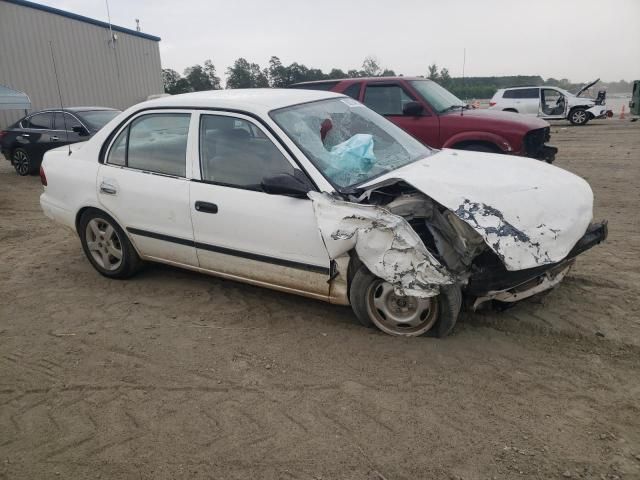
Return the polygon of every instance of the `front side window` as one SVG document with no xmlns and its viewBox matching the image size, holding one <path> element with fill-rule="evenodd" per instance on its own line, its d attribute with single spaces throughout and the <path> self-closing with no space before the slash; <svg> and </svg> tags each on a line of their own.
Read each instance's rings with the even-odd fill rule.
<svg viewBox="0 0 640 480">
<path fill-rule="evenodd" d="M 202 179 L 213 183 L 246 189 L 261 190 L 261 183 L 264 178 L 280 174 L 287 174 L 294 175 L 294 168 L 273 143 L 261 130 L 248 121 L 228 116 L 216 115 L 202 115 L 200 123 L 200 159 Z"/>
<path fill-rule="evenodd" d="M 377 85 L 367 85 L 364 98 L 364 104 L 376 112 L 382 115 L 403 115 L 403 109 L 405 104 L 414 100 L 398 85 Z"/>
<path fill-rule="evenodd" d="M 43 113 L 41 114 L 37 114 L 29 118 L 29 123 L 28 127 L 34 129 L 52 129 L 52 121 L 53 113 Z"/>
<path fill-rule="evenodd" d="M 339 190 L 356 185 L 430 155 L 432 151 L 397 126 L 350 97 L 320 101 L 287 107 L 273 111 L 269 114 L 279 126 L 296 144 L 323 175 Z"/>
<path fill-rule="evenodd" d="M 180 113 L 161 113 L 141 116 L 132 121 L 118 136 L 114 142 L 109 153 L 107 163 L 117 165 L 145 171 L 183 177 L 186 173 L 186 153 L 190 114 Z"/>
</svg>

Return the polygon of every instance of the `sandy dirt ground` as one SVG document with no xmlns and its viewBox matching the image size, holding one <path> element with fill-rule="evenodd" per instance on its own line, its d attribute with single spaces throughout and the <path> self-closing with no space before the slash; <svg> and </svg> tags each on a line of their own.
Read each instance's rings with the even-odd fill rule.
<svg viewBox="0 0 640 480">
<path fill-rule="evenodd" d="M 466 313 L 452 336 L 444 340 L 395 338 L 361 327 L 348 309 L 162 266 L 150 266 L 130 281 L 112 281 L 97 275 L 83 255 L 78 238 L 45 218 L 39 209 L 40 179 L 17 177 L 5 161 L 0 162 L 0 479 L 171 479 L 176 478 L 281 479 L 639 479 L 640 470 L 640 122 L 595 121 L 583 128 L 554 123 L 552 142 L 561 148 L 556 164 L 586 178 L 595 190 L 595 219 L 609 218 L 610 240 L 582 256 L 562 286 L 542 299 L 527 301 L 503 313 Z"/>
</svg>

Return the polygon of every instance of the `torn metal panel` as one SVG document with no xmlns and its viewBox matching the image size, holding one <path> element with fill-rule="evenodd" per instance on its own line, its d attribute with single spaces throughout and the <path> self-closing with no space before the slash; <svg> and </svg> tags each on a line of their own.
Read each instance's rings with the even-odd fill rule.
<svg viewBox="0 0 640 480">
<path fill-rule="evenodd" d="M 438 295 L 440 285 L 452 284 L 456 281 L 443 265 L 429 252 L 420 238 L 405 219 L 377 206 L 357 204 L 338 200 L 325 193 L 309 192 L 319 229 L 330 256 L 333 260 L 354 248 L 361 260 L 373 274 L 391 283 L 398 294 L 423 298 Z"/>
<path fill-rule="evenodd" d="M 565 258 L 585 232 L 592 219 L 593 195 L 588 183 L 581 178 L 560 168 L 528 158 L 444 149 L 436 154 L 398 169 L 363 186 L 363 190 L 370 190 L 393 179 L 407 183 L 448 209 L 482 236 L 487 245 L 501 258 L 508 270 L 520 270 L 557 262 Z"/>
</svg>

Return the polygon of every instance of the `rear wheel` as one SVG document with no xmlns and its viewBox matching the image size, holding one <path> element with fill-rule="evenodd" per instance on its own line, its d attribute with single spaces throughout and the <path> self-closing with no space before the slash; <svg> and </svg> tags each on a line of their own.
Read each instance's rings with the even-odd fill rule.
<svg viewBox="0 0 640 480">
<path fill-rule="evenodd" d="M 452 330 L 456 322 L 461 306 L 461 296 L 460 289 L 456 286 L 443 286 L 439 295 L 432 297 L 425 298 L 397 295 L 391 284 L 373 275 L 365 266 L 361 266 L 354 276 L 350 287 L 350 301 L 354 312 L 362 324 L 369 327 L 375 326 L 385 333 L 398 336 L 418 336 L 426 333 L 438 337 L 444 337 Z"/>
<path fill-rule="evenodd" d="M 12 158 L 12 162 L 15 169 L 19 176 L 25 176 L 34 173 L 34 167 L 33 162 L 30 156 L 24 149 L 18 148 L 13 151 Z"/>
<path fill-rule="evenodd" d="M 584 125 L 590 120 L 590 116 L 588 112 L 584 109 L 580 108 L 576 108 L 571 111 L 569 115 L 569 120 L 571 124 L 578 126 Z"/>
<path fill-rule="evenodd" d="M 79 224 L 79 232 L 83 249 L 90 262 L 98 272 L 107 277 L 120 279 L 129 277 L 136 273 L 141 263 L 140 259 L 125 233 L 110 216 L 96 209 L 89 209 L 82 214 Z"/>
</svg>

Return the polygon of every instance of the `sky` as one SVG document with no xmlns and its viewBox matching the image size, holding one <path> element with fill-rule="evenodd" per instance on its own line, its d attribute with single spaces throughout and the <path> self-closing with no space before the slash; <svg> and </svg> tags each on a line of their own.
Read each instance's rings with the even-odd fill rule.
<svg viewBox="0 0 640 480">
<path fill-rule="evenodd" d="M 139 18 L 142 31 L 161 37 L 160 48 L 163 67 L 181 72 L 187 67 L 211 59 L 222 77 L 227 67 L 241 56 L 264 67 L 272 55 L 278 56 L 284 64 L 298 62 L 327 72 L 332 68 L 359 69 L 365 56 L 374 56 L 383 67 L 405 75 L 424 75 L 431 63 L 448 68 L 452 76 L 461 76 L 466 51 L 465 76 L 536 75 L 581 82 L 599 77 L 604 81 L 640 79 L 640 0 L 398 0 L 392 1 L 364 0 L 108 0 L 112 24 L 135 29 L 135 19 Z M 106 21 L 107 9 L 105 0 L 38 0 L 43 4 Z"/>
</svg>

